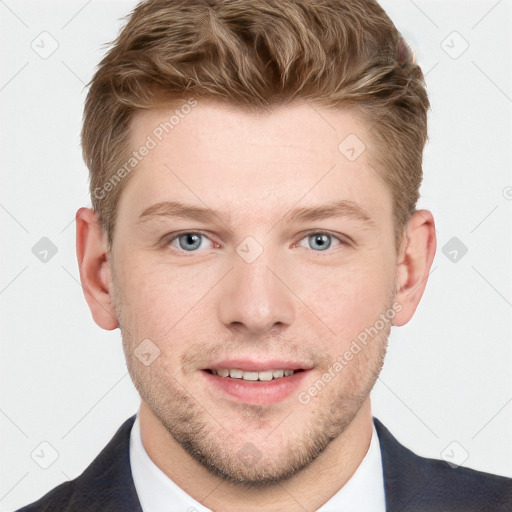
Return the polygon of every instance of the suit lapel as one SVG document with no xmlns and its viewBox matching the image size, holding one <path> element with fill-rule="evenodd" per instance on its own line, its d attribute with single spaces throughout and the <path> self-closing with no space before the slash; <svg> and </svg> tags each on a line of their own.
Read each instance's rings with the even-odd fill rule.
<svg viewBox="0 0 512 512">
<path fill-rule="evenodd" d="M 131 472 L 129 454 L 129 443 L 131 428 L 135 420 L 135 415 L 123 423 L 112 439 L 77 481 L 70 506 L 70 510 L 78 510 L 86 512 L 96 512 L 100 510 L 104 512 L 116 511 L 131 512 L 143 512 L 137 496 Z M 91 505 L 91 489 L 94 490 L 95 503 Z"/>
<path fill-rule="evenodd" d="M 414 511 L 418 510 L 415 505 L 422 496 L 426 487 L 432 478 L 418 462 L 418 456 L 402 445 L 395 439 L 389 431 L 378 419 L 374 417 L 374 423 L 378 434 L 381 450 L 387 512 L 393 512 Z"/>
</svg>

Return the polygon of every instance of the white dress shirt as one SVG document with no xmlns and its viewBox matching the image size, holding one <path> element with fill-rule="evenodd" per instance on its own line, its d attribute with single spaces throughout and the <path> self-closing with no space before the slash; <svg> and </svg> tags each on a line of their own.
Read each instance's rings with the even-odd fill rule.
<svg viewBox="0 0 512 512">
<path fill-rule="evenodd" d="M 203 506 L 189 495 L 160 470 L 148 455 L 142 443 L 138 415 L 137 416 L 130 435 L 130 465 L 135 486 L 142 508 L 144 512 L 211 512 L 211 510 Z M 379 440 L 374 426 L 369 450 L 353 475 L 343 487 L 327 502 L 319 508 L 316 512 L 385 512 L 385 498 L 381 454 Z"/>
</svg>

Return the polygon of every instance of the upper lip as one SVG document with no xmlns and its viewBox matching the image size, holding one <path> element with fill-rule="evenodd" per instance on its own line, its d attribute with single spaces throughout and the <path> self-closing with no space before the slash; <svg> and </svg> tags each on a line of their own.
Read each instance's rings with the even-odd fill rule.
<svg viewBox="0 0 512 512">
<path fill-rule="evenodd" d="M 312 368 L 312 366 L 300 361 L 277 359 L 271 359 L 254 358 L 250 359 L 236 359 L 222 360 L 211 363 L 206 369 L 212 370 L 227 369 L 239 369 L 243 371 L 251 371 L 258 372 L 268 370 L 307 370 Z"/>
</svg>

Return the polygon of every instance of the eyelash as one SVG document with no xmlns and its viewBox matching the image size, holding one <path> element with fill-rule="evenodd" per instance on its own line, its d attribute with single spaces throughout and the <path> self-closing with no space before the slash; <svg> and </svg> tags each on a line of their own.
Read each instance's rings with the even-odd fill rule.
<svg viewBox="0 0 512 512">
<path fill-rule="evenodd" d="M 172 233 L 163 237 L 162 238 L 162 245 L 165 247 L 171 246 L 173 242 L 177 240 L 184 235 L 199 235 L 207 238 L 214 243 L 207 234 L 201 231 L 182 231 L 180 232 Z M 337 247 L 344 245 L 348 245 L 348 242 L 341 237 L 334 234 L 328 231 L 322 230 L 311 230 L 306 232 L 296 245 L 312 235 L 326 235 L 338 241 L 339 245 Z M 200 251 L 199 250 L 191 251 L 187 251 L 174 247 L 173 248 L 175 251 L 181 254 L 193 254 Z M 317 253 L 328 252 L 335 250 L 330 247 L 324 250 L 325 251 L 309 249 L 312 251 Z"/>
</svg>

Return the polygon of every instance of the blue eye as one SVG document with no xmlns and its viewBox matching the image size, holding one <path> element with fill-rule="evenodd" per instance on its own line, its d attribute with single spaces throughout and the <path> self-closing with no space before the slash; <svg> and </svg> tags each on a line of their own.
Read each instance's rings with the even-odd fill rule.
<svg viewBox="0 0 512 512">
<path fill-rule="evenodd" d="M 304 238 L 300 241 L 307 240 L 308 248 L 312 249 L 318 252 L 326 251 L 326 250 L 330 249 L 333 244 L 333 241 L 337 241 L 339 246 L 342 243 L 340 239 L 329 233 L 325 232 L 314 232 L 309 234 Z M 304 247 L 303 244 L 299 246 Z"/>
<path fill-rule="evenodd" d="M 205 234 L 198 232 L 181 232 L 164 241 L 165 246 L 171 245 L 177 252 L 186 252 L 190 253 L 213 248 L 213 243 Z M 308 233 L 299 243 L 299 246 L 307 249 L 311 249 L 317 252 L 323 252 L 343 244 L 344 242 L 336 236 L 330 233 L 322 231 L 316 231 Z"/>
<path fill-rule="evenodd" d="M 188 252 L 194 252 L 200 248 L 204 249 L 202 242 L 204 239 L 208 240 L 203 234 L 199 233 L 192 232 L 188 232 L 177 235 L 171 239 L 171 245 L 176 249 Z M 177 243 L 178 246 L 176 246 L 176 241 Z"/>
</svg>

